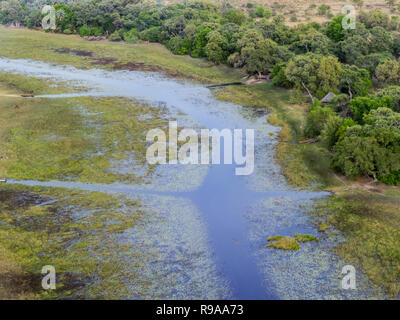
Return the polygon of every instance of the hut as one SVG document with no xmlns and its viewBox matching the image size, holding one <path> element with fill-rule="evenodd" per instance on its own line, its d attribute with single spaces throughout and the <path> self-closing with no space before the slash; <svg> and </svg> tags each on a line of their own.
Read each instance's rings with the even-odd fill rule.
<svg viewBox="0 0 400 320">
<path fill-rule="evenodd" d="M 325 97 L 321 99 L 321 102 L 324 103 L 328 103 L 335 97 L 337 96 L 332 92 L 329 92 Z"/>
</svg>

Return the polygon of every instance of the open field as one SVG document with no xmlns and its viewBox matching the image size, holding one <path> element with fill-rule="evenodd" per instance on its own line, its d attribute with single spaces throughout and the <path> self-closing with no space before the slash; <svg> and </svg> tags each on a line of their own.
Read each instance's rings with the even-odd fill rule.
<svg viewBox="0 0 400 320">
<path fill-rule="evenodd" d="M 348 0 L 349 1 L 338 0 L 340 1 L 324 0 L 283 0 L 279 1 L 269 0 L 216 0 L 212 3 L 228 3 L 233 6 L 248 9 L 246 4 L 251 3 L 255 7 L 259 5 L 262 5 L 270 9 L 273 15 L 283 15 L 287 24 L 292 25 L 313 21 L 321 23 L 329 20 L 328 15 L 337 15 L 342 13 L 342 8 L 346 5 L 352 5 L 359 11 L 363 10 L 367 11 L 372 10 L 379 10 L 392 15 L 399 15 L 400 12 L 396 5 L 392 7 L 387 4 L 385 0 L 365 0 L 361 2 L 364 3 L 360 6 L 360 2 Z M 324 14 L 318 14 L 318 8 L 323 5 L 330 7 Z M 174 3 L 182 3 L 182 0 L 163 0 L 163 3 L 167 4 Z M 158 0 L 149 0 L 149 2 L 157 3 Z"/>
<path fill-rule="evenodd" d="M 162 123 L 162 115 L 156 110 L 144 105 L 130 106 L 122 99 L 102 98 L 94 103 L 87 98 L 62 99 L 51 102 L 45 99 L 33 100 L 11 97 L 0 97 L 0 155 L 6 155 L 6 159 L 0 161 L 0 176 L 7 176 L 19 179 L 55 179 L 66 176 L 88 182 L 135 181 L 135 177 L 117 177 L 106 171 L 113 156 L 122 157 L 131 150 L 125 132 L 119 130 L 122 124 L 142 140 L 144 127 Z M 342 232 L 348 240 L 335 249 L 338 254 L 354 264 L 358 264 L 376 285 L 384 287 L 390 296 L 397 296 L 400 291 L 398 284 L 400 265 L 398 226 L 399 188 L 376 186 L 373 191 L 365 189 L 366 183 L 357 183 L 335 176 L 329 169 L 329 156 L 316 145 L 298 145 L 297 141 L 303 138 L 301 133 L 307 106 L 291 103 L 291 91 L 275 88 L 269 83 L 235 87 L 228 87 L 216 91 L 217 98 L 248 106 L 266 108 L 271 111 L 270 123 L 282 127 L 276 157 L 288 181 L 299 188 L 313 187 L 333 191 L 333 196 L 318 206 L 313 213 L 319 223 L 324 222 Z M 0 56 L 11 58 L 24 58 L 60 64 L 67 64 L 82 68 L 100 67 L 117 69 L 129 66 L 142 70 L 164 71 L 168 75 L 209 83 L 216 83 L 236 81 L 242 77 L 242 72 L 223 66 L 215 66 L 206 61 L 173 55 L 161 45 L 153 44 L 132 45 L 108 42 L 87 42 L 78 37 L 24 30 L 7 29 L 0 27 Z M 72 197 L 74 205 L 83 210 L 106 208 L 103 216 L 90 221 L 96 227 L 107 228 L 106 216 L 112 213 L 108 211 L 121 205 L 120 200 L 110 199 L 105 207 L 103 194 L 88 195 L 70 194 L 63 190 L 55 191 L 10 189 L 6 186 L 1 189 L 0 195 L 9 192 L 32 192 L 40 196 L 44 195 L 57 200 L 56 205 L 41 207 L 36 204 L 19 207 L 17 211 L 10 209 L 12 204 L 2 203 L 1 215 L 6 223 L 0 224 L 0 277 L 11 276 L 8 272 L 12 267 L 23 279 L 28 274 L 28 280 L 24 281 L 19 292 L 4 292 L 5 288 L 0 288 L 0 297 L 43 298 L 29 286 L 29 277 L 33 265 L 38 261 L 31 261 L 47 241 L 40 236 L 49 227 L 41 224 L 39 229 L 30 232 L 24 221 L 33 217 L 50 216 L 68 202 L 65 198 Z M 2 74 L 0 78 L 0 95 L 52 93 L 63 91 L 63 84 L 56 88 L 46 81 Z M 75 227 L 85 233 L 85 225 L 77 227 L 69 220 L 64 229 L 60 231 L 55 220 L 54 231 L 48 236 L 55 240 L 61 233 L 77 232 Z M 123 203 L 136 212 L 124 220 L 122 229 L 131 226 L 141 214 L 139 203 Z M 99 115 L 90 117 L 94 127 L 87 127 L 77 105 L 85 107 L 89 113 Z M 83 239 L 83 244 L 75 244 L 77 252 L 71 251 L 73 259 L 81 259 L 88 245 Z M 95 153 L 100 148 L 106 156 L 87 161 L 87 156 Z M 143 112 L 150 116 L 149 123 L 143 125 L 137 119 Z M 94 267 L 92 260 L 77 265 L 90 270 Z M 88 57 L 65 52 L 79 50 L 91 53 Z M 29 237 L 34 243 L 29 250 L 21 244 Z M 111 264 L 105 264 L 104 276 L 110 271 Z M 116 104 L 121 107 L 109 112 L 111 106 Z M 12 243 L 21 243 L 16 252 Z M 93 133 L 97 134 L 101 139 L 93 139 Z M 110 142 L 119 141 L 117 148 Z M 63 49 L 63 54 L 53 49 Z M 95 243 L 89 243 L 94 248 L 98 248 Z M 115 126 L 100 126 L 111 123 Z M 63 137 L 54 140 L 48 137 Z M 62 255 L 64 248 L 58 249 Z"/>
</svg>

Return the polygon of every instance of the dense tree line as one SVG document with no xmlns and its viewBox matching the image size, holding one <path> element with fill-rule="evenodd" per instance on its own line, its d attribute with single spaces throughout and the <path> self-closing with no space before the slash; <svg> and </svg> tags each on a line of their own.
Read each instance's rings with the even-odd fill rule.
<svg viewBox="0 0 400 320">
<path fill-rule="evenodd" d="M 347 176 L 368 175 L 389 184 L 400 184 L 400 66 L 398 60 L 400 53 L 400 37 L 398 21 L 379 11 L 361 12 L 358 16 L 356 29 L 343 30 L 342 23 L 343 16 L 334 17 L 330 22 L 322 24 L 314 23 L 303 24 L 293 27 L 286 26 L 282 16 L 272 14 L 268 8 L 248 4 L 246 10 L 200 1 L 192 1 L 164 6 L 146 4 L 139 0 L 103 0 L 73 1 L 53 1 L 57 11 L 57 27 L 55 32 L 70 34 L 76 33 L 82 36 L 107 36 L 109 40 L 136 43 L 141 41 L 158 42 L 165 44 L 174 54 L 205 58 L 217 64 L 225 64 L 244 69 L 251 75 L 269 75 L 274 85 L 294 89 L 307 95 L 311 103 L 304 134 L 311 138 L 318 137 L 331 152 L 333 167 Z M 40 28 L 42 19 L 41 8 L 52 1 L 3 0 L 1 4 L 0 20 L 2 24 L 24 25 L 30 28 Z M 320 99 L 330 92 L 336 94 L 328 103 L 321 103 Z"/>
</svg>

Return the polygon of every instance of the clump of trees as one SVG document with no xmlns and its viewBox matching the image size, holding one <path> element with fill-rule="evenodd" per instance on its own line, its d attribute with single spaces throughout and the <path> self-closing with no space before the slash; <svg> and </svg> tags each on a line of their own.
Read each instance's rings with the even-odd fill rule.
<svg viewBox="0 0 400 320">
<path fill-rule="evenodd" d="M 358 16 L 356 29 L 346 29 L 342 27 L 343 16 L 333 17 L 328 23 L 320 24 L 314 22 L 290 27 L 286 26 L 282 16 L 274 15 L 268 7 L 249 4 L 245 10 L 234 8 L 226 2 L 222 5 L 199 1 L 187 1 L 183 3 L 167 5 L 149 4 L 139 0 L 89 0 L 85 1 L 61 0 L 57 1 L 31 0 L 1 0 L 0 23 L 17 26 L 22 25 L 32 28 L 40 28 L 42 17 L 41 9 L 44 5 L 56 3 L 57 25 L 55 32 L 85 36 L 106 36 L 109 40 L 136 43 L 141 41 L 158 42 L 164 44 L 175 54 L 207 59 L 217 64 L 227 64 L 236 68 L 242 68 L 249 74 L 261 77 L 268 75 L 272 80 L 273 85 L 293 89 L 308 97 L 311 104 L 304 132 L 305 137 L 316 138 L 332 153 L 332 167 L 348 176 L 367 175 L 389 184 L 400 184 L 400 115 L 400 36 L 398 23 L 380 11 L 361 12 Z M 335 93 L 334 97 L 327 103 L 319 102 L 328 93 Z M 319 6 L 318 11 L 320 15 L 330 14 L 327 6 Z M 362 1 L 357 4 L 362 8 Z"/>
</svg>

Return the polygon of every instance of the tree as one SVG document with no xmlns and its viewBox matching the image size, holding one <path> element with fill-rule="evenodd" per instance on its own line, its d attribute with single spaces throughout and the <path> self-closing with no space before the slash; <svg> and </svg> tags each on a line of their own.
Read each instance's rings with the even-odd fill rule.
<svg viewBox="0 0 400 320">
<path fill-rule="evenodd" d="M 321 98 L 330 91 L 336 91 L 342 77 L 343 71 L 341 65 L 336 57 L 323 57 L 319 55 L 308 53 L 309 54 L 295 56 L 288 64 L 286 68 L 285 74 L 288 80 L 294 83 L 297 88 L 306 90 L 311 100 L 314 101 L 314 94 Z"/>
<path fill-rule="evenodd" d="M 57 14 L 57 22 L 56 27 L 57 25 L 56 31 L 61 32 L 62 32 L 67 29 L 72 30 L 76 29 L 76 16 L 68 6 L 62 4 L 58 4 L 54 6 Z"/>
<path fill-rule="evenodd" d="M 163 28 L 166 38 L 169 39 L 173 37 L 184 37 L 184 33 L 187 23 L 186 19 L 182 16 L 176 16 L 166 20 L 163 24 Z"/>
<path fill-rule="evenodd" d="M 239 9 L 229 9 L 224 15 L 224 19 L 225 19 L 227 23 L 233 23 L 238 25 L 242 25 L 245 22 L 246 18 L 246 17 L 243 11 Z"/>
<path fill-rule="evenodd" d="M 386 30 L 383 28 L 379 26 L 375 27 L 371 30 L 370 48 L 370 52 L 392 52 L 393 46 L 393 40 L 390 33 Z"/>
<path fill-rule="evenodd" d="M 320 64 L 317 71 L 317 75 L 319 84 L 318 89 L 321 95 L 328 93 L 330 91 L 335 91 L 339 84 L 343 74 L 343 70 L 340 63 L 336 57 L 329 56 L 321 58 Z"/>
<path fill-rule="evenodd" d="M 208 59 L 216 63 L 217 64 L 225 62 L 227 58 L 227 55 L 224 49 L 226 45 L 225 40 L 222 36 L 218 31 L 213 31 L 208 34 L 208 42 L 205 48 L 205 53 Z"/>
<path fill-rule="evenodd" d="M 259 77 L 270 69 L 278 62 L 281 60 L 277 56 L 277 51 L 278 45 L 273 41 L 269 39 L 263 39 L 252 45 L 242 48 L 241 52 L 241 56 L 244 61 L 244 65 L 248 73 L 251 74 L 258 73 Z"/>
<path fill-rule="evenodd" d="M 318 70 L 320 63 L 321 57 L 312 53 L 307 54 L 295 56 L 288 64 L 285 70 L 285 74 L 288 80 L 294 83 L 297 88 L 306 90 L 312 102 L 314 102 L 313 92 L 317 91 Z"/>
<path fill-rule="evenodd" d="M 360 56 L 354 63 L 358 67 L 366 69 L 370 72 L 371 76 L 375 76 L 376 74 L 376 69 L 378 65 L 383 63 L 388 60 L 392 60 L 395 58 L 389 53 L 384 52 L 386 53 L 375 53 L 364 56 Z"/>
<path fill-rule="evenodd" d="M 341 51 L 342 51 L 344 57 L 344 61 L 349 64 L 353 64 L 360 58 L 364 56 L 369 54 L 369 46 L 367 41 L 362 37 L 358 35 L 357 35 L 346 38 L 344 41 L 340 42 Z"/>
<path fill-rule="evenodd" d="M 25 14 L 25 8 L 21 0 L 7 0 L 1 2 L 1 9 L 3 12 L 3 14 L 6 18 L 4 22 L 7 24 L 11 23 L 12 24 L 17 27 L 19 27 L 23 20 L 23 18 Z"/>
<path fill-rule="evenodd" d="M 344 17 L 342 14 L 331 21 L 326 29 L 326 33 L 328 37 L 332 40 L 336 42 L 339 42 L 344 40 L 345 36 L 344 30 L 342 25 L 342 21 Z"/>
<path fill-rule="evenodd" d="M 245 47 L 251 47 L 257 45 L 255 44 L 261 42 L 264 38 L 262 34 L 258 30 L 254 29 L 250 29 L 245 32 L 242 37 L 238 40 L 237 45 L 239 50 L 240 50 Z"/>
<path fill-rule="evenodd" d="M 372 84 L 368 70 L 360 68 L 354 65 L 343 65 L 342 89 L 349 94 L 350 100 L 355 96 L 366 96 L 368 89 L 372 88 Z"/>
<path fill-rule="evenodd" d="M 386 96 L 390 96 L 393 100 L 394 105 L 393 110 L 397 111 L 395 112 L 400 112 L 400 86 L 391 86 L 378 90 L 377 95 L 380 98 L 382 98 Z"/>
<path fill-rule="evenodd" d="M 347 176 L 354 177 L 362 175 L 368 175 L 376 177 L 377 176 L 375 166 L 375 162 L 376 154 L 379 154 L 379 146 L 377 146 L 375 139 L 371 137 L 365 137 L 359 136 L 362 130 L 362 126 L 354 126 L 347 129 L 345 137 L 334 146 L 334 154 L 332 163 L 334 168 Z"/>
<path fill-rule="evenodd" d="M 379 98 L 371 95 L 364 97 L 357 97 L 350 101 L 350 109 L 353 114 L 353 118 L 356 122 L 360 124 L 364 124 L 364 117 L 369 114 L 371 110 L 382 108 L 388 108 L 392 109 L 394 107 L 394 103 L 392 98 L 388 96 L 383 96 L 385 97 Z"/>
<path fill-rule="evenodd" d="M 304 53 L 309 52 L 313 52 L 319 54 L 324 54 L 324 55 L 328 54 L 330 46 L 330 39 L 325 35 L 318 31 L 314 29 L 310 29 L 304 34 L 299 34 L 299 40 L 296 45 L 297 47 L 302 49 Z"/>
<path fill-rule="evenodd" d="M 338 115 L 334 114 L 329 116 L 321 133 L 319 139 L 325 147 L 331 150 L 337 142 L 343 139 L 346 131 L 346 129 L 357 124 L 351 119 L 347 118 L 343 118 Z"/>
<path fill-rule="evenodd" d="M 377 26 L 383 27 L 384 29 L 388 29 L 389 27 L 389 19 L 387 15 L 381 11 L 377 10 L 372 10 L 374 11 L 367 11 L 369 12 L 363 11 L 358 15 L 360 22 L 364 24 L 368 29 L 370 29 Z"/>
<path fill-rule="evenodd" d="M 381 108 L 371 111 L 366 125 L 362 126 L 354 126 L 347 129 L 344 138 L 335 145 L 334 150 L 333 164 L 336 169 L 342 172 L 346 175 L 355 177 L 361 175 L 368 175 L 374 177 L 375 180 L 380 177 L 387 177 L 393 174 L 397 174 L 400 170 L 400 114 L 386 108 Z"/>
<path fill-rule="evenodd" d="M 193 48 L 191 54 L 192 57 L 202 57 L 206 56 L 205 49 L 206 46 L 208 41 L 208 34 L 212 31 L 211 28 L 210 28 L 203 25 L 199 27 L 199 31 L 195 34 L 193 42 Z"/>
<path fill-rule="evenodd" d="M 375 71 L 377 79 L 380 81 L 381 85 L 396 85 L 400 84 L 400 65 L 397 61 L 393 60 L 388 60 L 383 63 L 377 66 L 376 71 Z"/>
<path fill-rule="evenodd" d="M 272 70 L 270 74 L 270 75 L 272 79 L 272 84 L 276 86 L 287 88 L 292 88 L 294 85 L 294 83 L 287 79 L 285 72 L 285 69 L 287 64 L 283 62 L 275 64 L 275 65 Z"/>
</svg>

